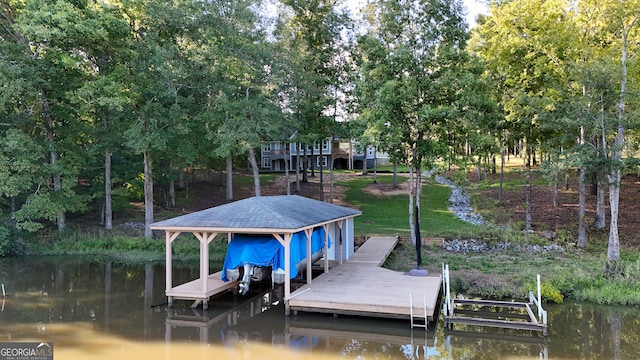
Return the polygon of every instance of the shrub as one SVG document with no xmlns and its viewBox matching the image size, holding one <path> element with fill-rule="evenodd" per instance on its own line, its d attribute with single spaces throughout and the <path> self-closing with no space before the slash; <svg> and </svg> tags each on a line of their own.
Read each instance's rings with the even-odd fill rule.
<svg viewBox="0 0 640 360">
<path fill-rule="evenodd" d="M 542 282 L 541 287 L 541 294 L 544 300 L 555 303 L 559 304 L 563 303 L 564 297 L 562 293 L 561 293 L 559 289 L 549 282 Z"/>
</svg>

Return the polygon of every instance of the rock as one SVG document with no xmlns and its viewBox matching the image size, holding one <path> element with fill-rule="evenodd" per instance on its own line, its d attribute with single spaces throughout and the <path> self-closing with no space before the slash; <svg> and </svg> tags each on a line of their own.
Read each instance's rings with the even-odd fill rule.
<svg viewBox="0 0 640 360">
<path fill-rule="evenodd" d="M 453 212 L 455 216 L 464 221 L 476 225 L 486 225 L 487 221 L 480 215 L 474 212 L 468 192 L 455 184 L 454 182 L 442 176 L 437 175 L 435 179 L 438 183 L 449 186 L 452 190 L 449 200 L 450 205 L 449 209 Z M 431 172 L 424 171 L 423 176 L 427 177 L 431 177 Z"/>
</svg>

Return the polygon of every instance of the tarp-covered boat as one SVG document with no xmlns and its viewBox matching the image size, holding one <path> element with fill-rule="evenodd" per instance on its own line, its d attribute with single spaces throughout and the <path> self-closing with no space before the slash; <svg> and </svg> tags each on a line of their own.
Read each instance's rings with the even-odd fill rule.
<svg viewBox="0 0 640 360">
<path fill-rule="evenodd" d="M 250 280 L 258 281 L 268 276 L 270 271 L 274 283 L 284 283 L 284 273 L 285 263 L 284 248 L 281 243 L 271 235 L 259 235 L 235 234 L 228 246 L 222 273 L 222 281 L 234 281 L 239 279 L 242 267 L 244 273 L 240 285 L 240 292 L 244 294 L 248 291 Z M 295 278 L 306 265 L 307 247 L 307 238 L 305 233 L 301 231 L 292 235 L 290 249 L 290 278 Z M 325 235 L 323 227 L 316 227 L 312 233 L 311 238 L 311 246 L 312 262 L 319 260 L 323 255 Z"/>
</svg>

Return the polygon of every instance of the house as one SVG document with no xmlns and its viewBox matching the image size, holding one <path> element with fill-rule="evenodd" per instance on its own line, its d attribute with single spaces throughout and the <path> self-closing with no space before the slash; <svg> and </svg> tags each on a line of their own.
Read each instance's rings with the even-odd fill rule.
<svg viewBox="0 0 640 360">
<path fill-rule="evenodd" d="M 368 169 L 373 169 L 374 165 L 379 166 L 390 165 L 390 160 L 388 154 L 376 151 L 374 146 L 369 145 L 364 153 L 357 141 L 327 137 L 323 141 L 310 145 L 298 143 L 268 142 L 263 144 L 261 150 L 261 169 L 265 171 L 284 171 L 288 162 L 290 171 L 294 171 L 296 162 L 300 169 L 304 169 L 305 145 L 306 149 L 307 169 L 328 169 L 333 157 L 333 169 L 362 169 L 366 158 Z"/>
</svg>

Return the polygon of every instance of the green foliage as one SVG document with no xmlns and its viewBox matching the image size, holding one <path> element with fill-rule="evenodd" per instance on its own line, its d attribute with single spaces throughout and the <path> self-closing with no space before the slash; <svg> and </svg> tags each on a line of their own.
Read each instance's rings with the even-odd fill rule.
<svg viewBox="0 0 640 360">
<path fill-rule="evenodd" d="M 564 298 L 563 294 L 561 293 L 559 289 L 555 287 L 552 283 L 545 281 L 541 283 L 541 295 L 546 301 L 555 303 L 560 304 L 563 302 Z M 535 290 L 534 293 L 535 295 Z"/>
<path fill-rule="evenodd" d="M 12 239 L 10 231 L 4 226 L 0 226 L 0 257 L 12 254 L 14 251 L 14 240 Z"/>
</svg>

